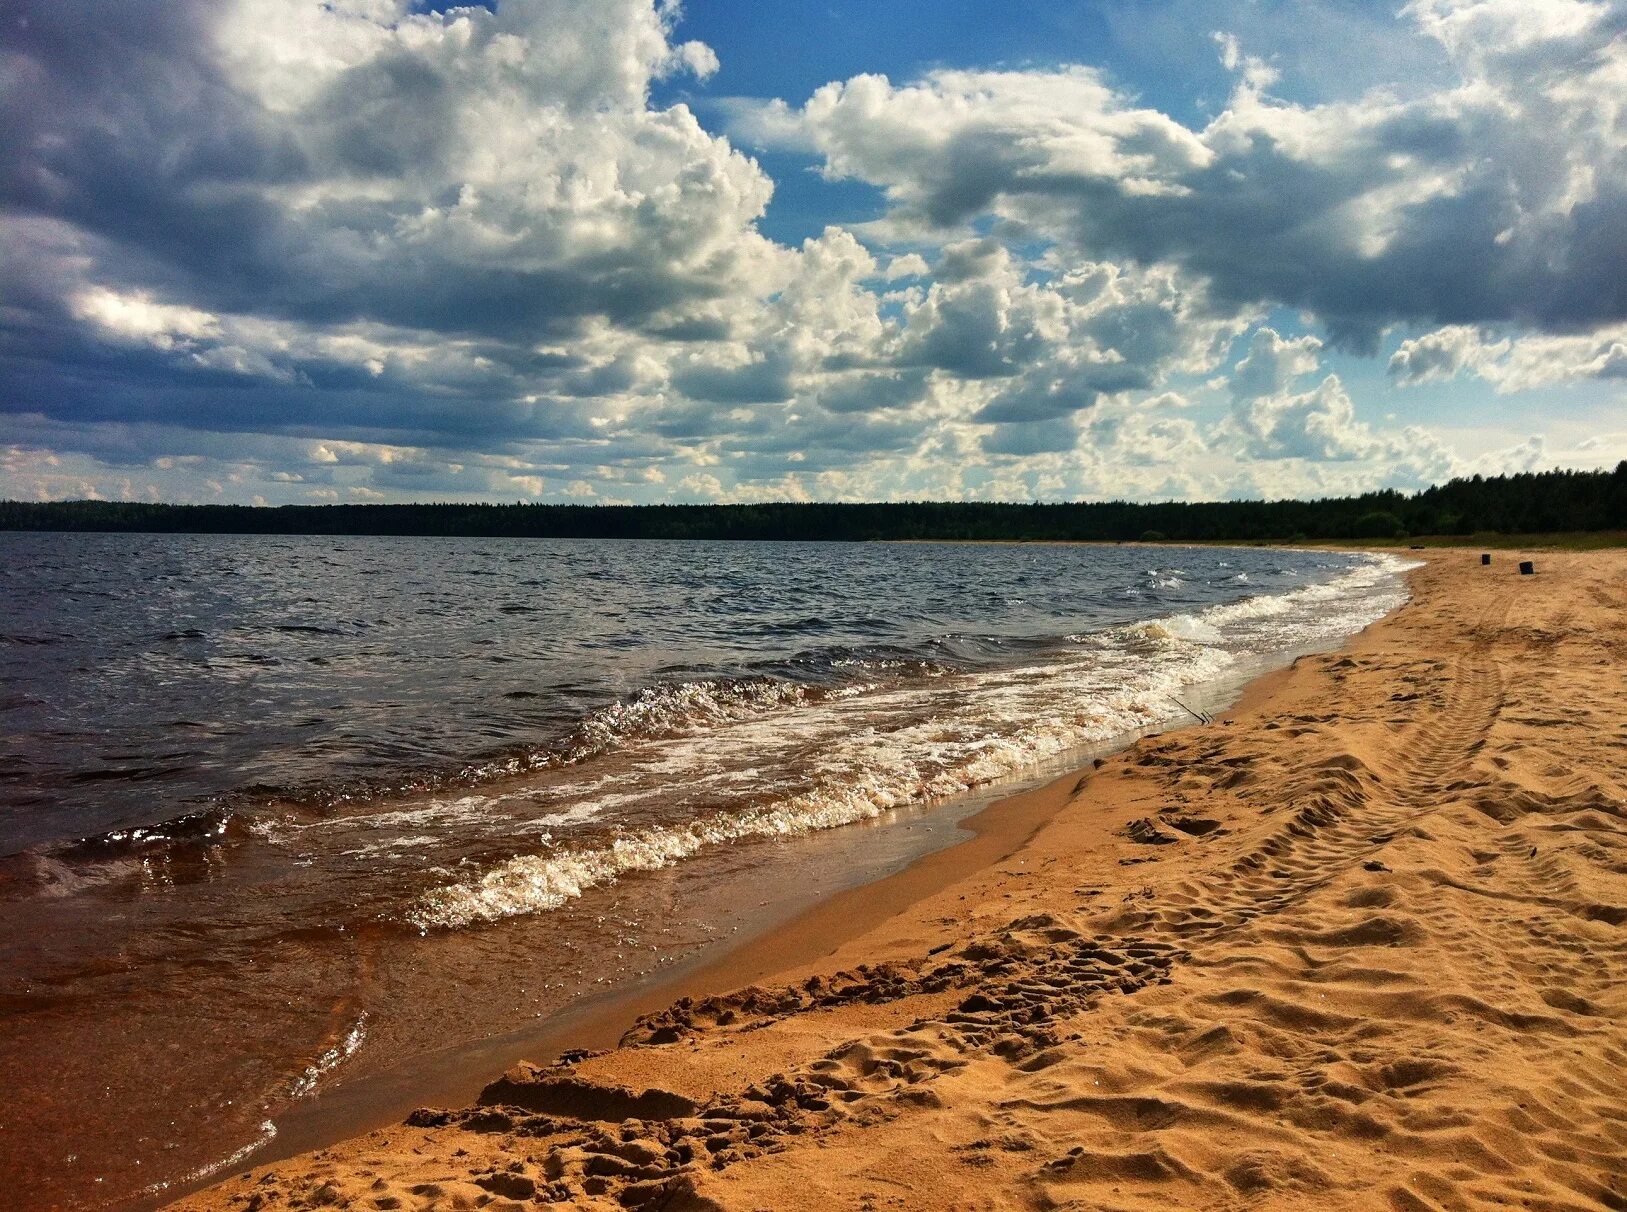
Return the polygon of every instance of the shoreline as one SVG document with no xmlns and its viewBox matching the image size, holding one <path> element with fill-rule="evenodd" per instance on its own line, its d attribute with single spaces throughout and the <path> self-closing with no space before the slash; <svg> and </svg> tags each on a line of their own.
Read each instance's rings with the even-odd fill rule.
<svg viewBox="0 0 1627 1212">
<path fill-rule="evenodd" d="M 115 1212 L 145 1212 L 182 1205 L 188 1196 L 207 1191 L 240 1165 L 258 1169 L 348 1142 L 401 1122 L 410 1112 L 427 1105 L 455 1106 L 473 1103 L 485 1087 L 516 1063 L 538 1063 L 572 1052 L 615 1050 L 631 1024 L 684 999 L 699 999 L 812 968 L 927 899 L 1012 857 L 1067 806 L 1106 758 L 1121 754 L 1145 739 L 1214 725 L 1189 715 L 1087 747 L 1058 763 L 1059 772 L 1014 778 L 1017 789 L 1005 794 L 997 786 L 957 797 L 971 806 L 948 826 L 969 835 L 914 855 L 902 868 L 822 894 L 804 908 L 756 922 L 748 935 L 725 943 L 672 970 L 574 1000 L 541 1027 L 488 1038 L 441 1055 L 414 1058 L 410 1076 L 397 1068 L 333 1088 L 283 1114 L 272 1138 L 198 1175 L 168 1182 L 164 1188 L 112 1206 Z M 1363 633 L 1358 631 L 1331 644 L 1256 657 L 1254 664 L 1201 687 L 1189 696 L 1211 715 L 1243 709 L 1270 696 L 1273 680 L 1286 676 L 1303 657 L 1343 649 Z M 918 812 L 954 811 L 952 804 L 919 807 Z M 1401 574 L 1410 590 L 1415 569 Z M 1406 602 L 1370 627 L 1407 608 Z"/>
<path fill-rule="evenodd" d="M 1150 1208 L 1249 1200 L 1251 1206 L 1433 1207 L 1519 1200 L 1538 1207 L 1617 1207 L 1625 1184 L 1611 1105 L 1627 1072 L 1619 1043 L 1627 1009 L 1620 930 L 1627 921 L 1627 763 L 1622 760 L 1627 553 L 1545 554 L 1533 580 L 1459 552 L 1434 553 L 1411 577 L 1413 600 L 1332 651 L 1256 679 L 1222 719 L 1144 739 L 1091 770 L 1033 792 L 1020 829 L 984 834 L 984 863 L 856 919 L 830 903 L 805 918 L 809 962 L 788 933 L 773 984 L 681 1002 L 633 1024 L 619 1047 L 551 1067 L 517 1066 L 465 1111 L 437 1112 L 230 1179 L 174 1205 L 185 1209 L 514 1206 L 562 1198 L 582 1207 L 740 1208 L 1064 1204 Z"/>
<path fill-rule="evenodd" d="M 1016 679 L 1017 717 L 1034 726 L 950 769 L 969 771 L 975 791 L 899 807 L 853 827 L 717 847 L 547 912 L 517 914 L 475 929 L 404 933 L 367 928 L 359 913 L 340 918 L 340 945 L 299 940 L 273 961 L 242 947 L 220 981 L 192 983 L 178 964 L 163 997 L 144 997 L 136 982 L 23 1020 L 3 1059 L 23 1094 L 2 1170 L 43 1205 L 108 1208 L 144 1206 L 236 1169 L 341 1140 L 373 1125 L 394 1123 L 421 1104 L 460 1106 L 477 1096 L 481 1081 L 522 1059 L 611 1042 L 627 1021 L 674 998 L 748 980 L 806 956 L 788 953 L 748 971 L 719 973 L 713 958 L 736 954 L 752 935 L 773 935 L 807 901 L 888 874 L 915 856 L 969 835 L 955 823 L 984 803 L 1081 764 L 1093 737 L 1119 748 L 1137 726 L 1176 727 L 1182 705 L 1213 711 L 1206 690 L 1257 673 L 1256 651 L 1286 661 L 1285 645 L 1330 642 L 1405 596 L 1393 575 L 1358 574 L 1350 584 L 1378 586 L 1329 595 L 1340 606 L 1275 608 L 1279 587 L 1295 602 L 1302 595 L 1291 570 L 1367 564 L 1357 557 L 1236 556 L 1220 552 L 1190 567 L 1237 563 L 1268 582 L 1232 591 L 1267 598 L 1264 610 L 1242 609 L 1242 639 L 1227 658 L 1165 640 L 1163 630 L 1129 635 L 1124 668 L 1081 678 L 1079 693 L 1063 693 L 1044 679 Z M 858 754 L 852 777 L 833 767 L 840 788 L 860 777 L 860 801 L 885 802 L 901 768 L 886 741 L 876 742 L 882 761 L 868 761 L 864 729 L 832 751 Z M 953 687 L 939 691 L 916 742 L 930 754 L 980 709 L 975 695 L 963 706 Z M 1053 600 L 1073 583 L 1067 569 L 1096 565 L 1052 556 L 1018 561 L 1057 574 L 1043 579 Z M 232 880 L 209 879 L 202 903 L 244 904 Z M 1137 586 L 1150 566 L 1123 552 L 1105 562 Z M 177 894 L 135 902 L 183 917 L 188 903 Z M 224 872 L 247 871 L 246 888 L 257 870 L 252 852 Z M 1173 603 L 1157 614 L 1197 609 Z M 110 1022 L 122 1033 L 100 1042 Z M 674 794 L 668 778 L 653 790 Z"/>
<path fill-rule="evenodd" d="M 505 1069 L 521 1060 L 541 1062 L 569 1052 L 614 1050 L 632 1023 L 684 999 L 699 999 L 812 968 L 930 898 L 1011 858 L 1062 812 L 1104 761 L 1150 738 L 1216 725 L 1188 715 L 1078 751 L 1057 772 L 1015 779 L 1017 791 L 986 790 L 962 797 L 973 806 L 950 826 L 970 835 L 915 855 L 900 869 L 820 895 L 812 904 L 757 926 L 748 934 L 675 970 L 576 1000 L 542 1027 L 482 1041 L 441 1057 L 418 1058 L 412 1078 L 393 1071 L 334 1088 L 280 1119 L 276 1136 L 240 1160 L 255 1170 L 347 1142 L 400 1122 L 414 1107 L 471 1103 Z M 1275 654 L 1200 689 L 1194 700 L 1212 714 L 1246 710 L 1270 697 L 1272 687 L 1306 656 L 1341 650 L 1363 633 L 1359 631 L 1328 645 Z M 231 1167 L 225 1166 L 121 1206 L 131 1212 L 174 1206 L 220 1182 Z M 1407 602 L 1369 627 L 1407 608 Z"/>
<path fill-rule="evenodd" d="M 936 805 L 923 805 L 910 810 L 911 816 L 943 812 L 938 830 L 966 835 L 915 854 L 901 868 L 821 893 L 808 905 L 758 918 L 747 935 L 722 941 L 674 969 L 576 999 L 543 1025 L 485 1039 L 441 1054 L 414 1058 L 408 1074 L 398 1067 L 332 1088 L 279 1117 L 275 1137 L 201 1176 L 171 1182 L 163 1189 L 111 1206 L 123 1212 L 141 1212 L 168 1207 L 214 1185 L 243 1164 L 257 1169 L 337 1145 L 399 1122 L 421 1106 L 471 1104 L 491 1081 L 515 1063 L 553 1058 L 565 1052 L 613 1050 L 632 1023 L 680 1001 L 746 987 L 815 965 L 930 897 L 1013 856 L 1067 805 L 1100 763 L 1145 739 L 1204 726 L 1188 715 L 1042 762 L 1042 772 L 1006 780 L 1015 790 L 996 784 Z M 1206 711 L 1226 712 L 1269 692 L 1266 686 L 1307 655 L 1334 650 L 1354 637 L 1347 637 L 1338 644 L 1271 655 L 1189 693 L 1188 697 Z"/>
<path fill-rule="evenodd" d="M 787 970 L 804 968 L 945 888 L 1013 855 L 1066 805 L 1095 765 L 1144 739 L 1203 725 L 1203 717 L 1229 709 L 1300 658 L 1349 643 L 1350 636 L 1246 657 L 1222 674 L 1185 690 L 1175 702 L 1188 713 L 1041 760 L 1034 769 L 940 802 L 901 809 L 894 820 L 861 823 L 889 831 L 923 829 L 937 841 L 893 843 L 911 848 L 902 865 L 875 876 L 836 862 L 837 886 L 742 916 L 744 934 L 719 939 L 668 968 L 574 998 L 540 1024 L 491 1035 L 439 1052 L 418 1055 L 337 1083 L 278 1113 L 273 1135 L 238 1154 L 108 1207 L 143 1212 L 205 1188 L 240 1166 L 265 1166 L 394 1124 L 424 1105 L 456 1106 L 472 1102 L 490 1079 L 518 1062 L 550 1058 L 565 1052 L 614 1048 L 629 1023 L 675 1002 L 762 981 Z M 831 846 L 832 837 L 821 831 L 791 844 Z M 826 879 L 832 873 L 827 856 L 813 859 Z"/>
</svg>

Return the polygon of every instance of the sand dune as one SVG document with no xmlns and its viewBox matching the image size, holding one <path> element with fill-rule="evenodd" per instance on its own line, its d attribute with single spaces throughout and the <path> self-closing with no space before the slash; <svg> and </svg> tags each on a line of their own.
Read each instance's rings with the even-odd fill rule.
<svg viewBox="0 0 1627 1212">
<path fill-rule="evenodd" d="M 1019 850 L 925 898 L 813 965 L 757 987 L 675 1005 L 632 1026 L 619 1050 L 511 1071 L 465 1111 L 419 1111 L 408 1124 L 246 1174 L 175 1205 L 194 1209 L 530 1207 L 550 1199 L 580 1206 L 691 1209 L 1625 1208 L 1627 1193 L 1627 553 L 1541 554 L 1535 579 L 1449 551 L 1414 575 L 1415 601 L 1344 648 L 1265 679 L 1215 725 L 1157 736 L 1052 789 L 1057 811 Z"/>
</svg>

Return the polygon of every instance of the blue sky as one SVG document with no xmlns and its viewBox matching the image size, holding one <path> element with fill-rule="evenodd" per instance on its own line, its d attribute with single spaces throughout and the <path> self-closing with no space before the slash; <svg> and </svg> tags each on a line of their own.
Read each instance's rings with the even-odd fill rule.
<svg viewBox="0 0 1627 1212">
<path fill-rule="evenodd" d="M 1547 466 L 1607 466 L 1627 455 L 1627 9 L 1609 0 L 1415 0 L 1401 7 L 1336 0 L 1103 0 L 1097 3 L 652 4 L 652 0 L 504 0 L 472 10 L 394 0 L 178 0 L 153 11 L 108 1 L 73 9 L 29 0 L 12 7 L 0 71 L 5 298 L 0 301 L 0 496 L 293 502 L 438 499 L 594 501 L 1314 496 Z"/>
</svg>

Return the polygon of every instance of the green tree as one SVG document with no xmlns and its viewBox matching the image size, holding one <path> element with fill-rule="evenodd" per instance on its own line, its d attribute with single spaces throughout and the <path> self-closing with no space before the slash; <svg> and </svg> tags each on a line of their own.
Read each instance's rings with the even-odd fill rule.
<svg viewBox="0 0 1627 1212">
<path fill-rule="evenodd" d="M 1356 520 L 1353 530 L 1353 537 L 1368 538 L 1395 538 L 1404 537 L 1407 532 L 1402 522 L 1393 512 L 1374 510 L 1363 514 Z"/>
</svg>

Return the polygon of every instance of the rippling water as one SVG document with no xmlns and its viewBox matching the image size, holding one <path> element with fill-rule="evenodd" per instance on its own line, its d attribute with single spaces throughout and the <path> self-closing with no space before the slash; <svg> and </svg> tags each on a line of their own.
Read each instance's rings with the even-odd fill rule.
<svg viewBox="0 0 1627 1212">
<path fill-rule="evenodd" d="M 68 1123 L 101 1122 L 83 1107 L 59 1115 L 62 1087 L 105 1085 L 166 1118 L 133 1145 L 109 1113 L 102 1148 L 150 1158 L 143 1180 L 169 1181 L 272 1130 L 264 1119 L 369 1055 L 410 1056 L 438 1031 L 492 1031 L 557 1004 L 569 989 L 636 970 L 629 953 L 679 950 L 707 932 L 721 875 L 752 866 L 754 845 L 880 817 L 1023 774 L 1040 762 L 1184 714 L 1181 696 L 1246 661 L 1337 640 L 1402 600 L 1393 562 L 1321 552 L 1037 546 L 760 544 L 41 534 L 0 536 L 0 923 L 0 993 L 15 1025 L 0 1066 L 36 1096 L 21 1101 L 33 1152 L 14 1164 L 30 1174 L 51 1163 L 65 1200 L 96 1203 L 93 1162 L 50 1139 Z M 495 962 L 521 965 L 553 1000 L 488 991 L 477 1014 L 465 1002 Z M 111 1020 L 131 1026 L 130 1039 L 87 1061 L 84 1042 Z M 175 1088 L 160 1096 L 141 1088 L 153 1064 L 164 1064 Z"/>
</svg>

